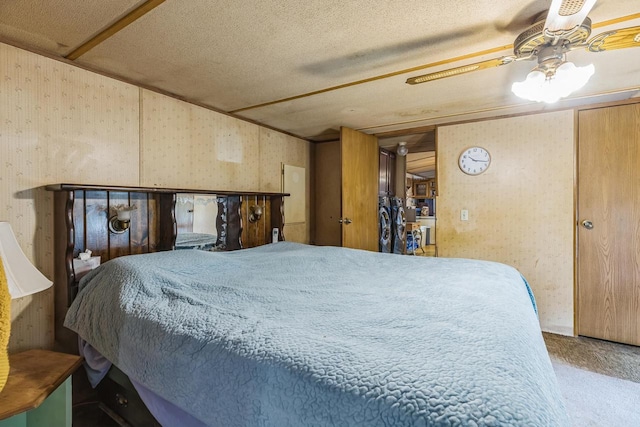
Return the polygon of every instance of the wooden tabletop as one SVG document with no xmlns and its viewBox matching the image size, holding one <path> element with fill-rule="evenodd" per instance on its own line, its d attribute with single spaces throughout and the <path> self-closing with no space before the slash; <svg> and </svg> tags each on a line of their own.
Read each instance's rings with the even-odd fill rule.
<svg viewBox="0 0 640 427">
<path fill-rule="evenodd" d="M 10 355 L 10 373 L 5 387 L 0 394 L 0 420 L 5 419 L 29 410 L 36 408 L 72 374 L 82 363 L 82 357 L 75 355 L 36 349 Z"/>
</svg>

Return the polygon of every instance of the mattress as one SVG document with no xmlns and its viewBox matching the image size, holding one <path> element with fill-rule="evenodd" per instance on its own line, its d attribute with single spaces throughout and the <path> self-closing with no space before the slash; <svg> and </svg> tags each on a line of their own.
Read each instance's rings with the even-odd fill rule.
<svg viewBox="0 0 640 427">
<path fill-rule="evenodd" d="M 518 271 L 501 263 L 473 260 L 398 256 L 334 247 L 318 247 L 283 242 L 235 252 L 174 251 L 122 257 L 107 262 L 83 279 L 80 292 L 69 310 L 65 323 L 135 382 L 209 426 L 439 426 L 458 425 L 563 426 L 570 425 L 541 334 L 530 289 Z"/>
</svg>

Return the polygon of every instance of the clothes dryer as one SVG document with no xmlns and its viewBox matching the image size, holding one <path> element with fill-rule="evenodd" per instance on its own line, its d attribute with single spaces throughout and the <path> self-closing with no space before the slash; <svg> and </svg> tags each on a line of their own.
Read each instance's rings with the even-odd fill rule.
<svg viewBox="0 0 640 427">
<path fill-rule="evenodd" d="M 392 223 L 392 253 L 401 254 L 405 253 L 406 239 L 406 221 L 404 203 L 404 199 L 395 197 L 391 199 Z"/>
<path fill-rule="evenodd" d="M 383 253 L 392 253 L 392 232 L 391 209 L 390 197 L 382 196 L 379 199 L 379 251 Z"/>
</svg>

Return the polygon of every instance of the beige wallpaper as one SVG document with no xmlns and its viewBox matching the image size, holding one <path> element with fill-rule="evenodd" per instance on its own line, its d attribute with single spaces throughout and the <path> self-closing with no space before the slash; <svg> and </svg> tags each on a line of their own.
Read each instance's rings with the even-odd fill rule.
<svg viewBox="0 0 640 427">
<path fill-rule="evenodd" d="M 0 220 L 10 222 L 22 249 L 32 261 L 49 279 L 53 279 L 53 194 L 42 189 L 43 185 L 59 182 L 110 183 L 117 185 L 138 185 L 138 88 L 5 45 L 0 44 L 0 189 Z M 50 347 L 53 341 L 53 292 L 49 290 L 41 293 L 12 301 L 12 332 L 9 350 L 17 351 L 32 347 Z"/>
<path fill-rule="evenodd" d="M 260 133 L 260 189 L 264 191 L 276 192 L 283 191 L 282 164 L 304 168 L 306 172 L 305 180 L 307 188 L 306 195 L 306 223 L 288 224 L 286 217 L 283 232 L 287 241 L 309 243 L 311 234 L 311 181 L 312 177 L 311 164 L 311 151 L 309 143 L 300 139 L 265 128 L 261 128 Z"/>
<path fill-rule="evenodd" d="M 53 197 L 41 186 L 54 183 L 69 183 L 158 186 L 185 188 L 209 188 L 235 190 L 279 190 L 280 166 L 282 162 L 308 168 L 310 152 L 309 143 L 262 127 L 201 108 L 0 43 L 0 221 L 10 222 L 21 246 L 31 260 L 48 278 L 53 279 Z M 53 292 L 49 291 L 12 301 L 12 333 L 9 351 L 15 352 L 31 348 L 51 347 L 53 343 Z M 309 239 L 308 223 L 285 231 L 286 239 L 305 242 Z"/>
<path fill-rule="evenodd" d="M 142 89 L 141 185 L 178 188 L 241 190 L 257 190 L 259 183 L 259 126 L 172 98 Z"/>
<path fill-rule="evenodd" d="M 539 308 L 540 321 L 544 330 L 564 334 L 573 334 L 573 302 L 574 160 L 574 116 L 571 110 L 442 127 L 438 128 L 438 174 L 439 196 L 437 200 L 438 252 L 440 256 L 484 259 L 502 262 L 516 267 L 528 280 L 534 292 Z M 489 169 L 479 176 L 467 176 L 458 167 L 458 156 L 464 149 L 476 145 L 482 146 L 490 152 L 492 160 Z M 463 209 L 468 210 L 469 221 L 461 221 L 459 212 Z"/>
<path fill-rule="evenodd" d="M 308 142 L 288 135 L 146 90 L 142 90 L 141 185 L 182 188 L 282 192 L 281 175 L 282 162 L 307 169 L 307 184 L 310 178 L 310 147 Z M 308 243 L 310 234 L 310 200 L 307 196 L 307 222 L 285 226 L 284 233 L 288 241 Z"/>
</svg>

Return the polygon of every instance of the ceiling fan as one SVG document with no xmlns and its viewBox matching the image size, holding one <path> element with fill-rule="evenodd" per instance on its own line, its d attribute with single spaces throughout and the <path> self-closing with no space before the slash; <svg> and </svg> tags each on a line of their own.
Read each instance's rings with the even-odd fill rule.
<svg viewBox="0 0 640 427">
<path fill-rule="evenodd" d="M 413 85 L 467 73 L 488 68 L 501 66 L 524 60 L 537 60 L 537 65 L 528 75 L 525 81 L 513 83 L 512 89 L 518 96 L 535 101 L 554 102 L 583 86 L 594 72 L 593 65 L 577 68 L 573 63 L 566 61 L 566 54 L 573 50 L 584 48 L 591 52 L 598 52 L 640 46 L 640 26 L 608 31 L 599 34 L 588 40 L 591 33 L 591 21 L 587 16 L 597 0 L 553 0 L 545 20 L 543 13 L 539 16 L 535 23 L 522 32 L 514 41 L 514 54 L 410 78 L 405 83 Z"/>
</svg>

